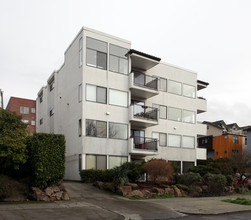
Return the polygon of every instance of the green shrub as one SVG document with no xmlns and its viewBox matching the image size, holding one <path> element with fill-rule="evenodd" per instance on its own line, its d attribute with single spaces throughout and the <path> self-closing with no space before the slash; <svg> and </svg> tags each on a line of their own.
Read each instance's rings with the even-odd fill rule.
<svg viewBox="0 0 251 220">
<path fill-rule="evenodd" d="M 177 180 L 179 184 L 183 184 L 188 186 L 193 185 L 195 185 L 202 181 L 202 178 L 199 173 L 195 173 L 190 172 L 183 174 L 182 174 L 178 176 L 178 180 Z"/>
<path fill-rule="evenodd" d="M 202 178 L 204 179 L 204 183 L 208 185 L 209 194 L 216 195 L 221 195 L 224 191 L 224 189 L 227 185 L 227 179 L 224 175 L 220 174 L 207 174 Z"/>
<path fill-rule="evenodd" d="M 87 170 L 81 170 L 80 173 L 81 181 L 85 183 L 93 183 L 97 181 L 107 182 L 111 182 L 113 178 L 112 179 L 111 171 L 109 170 L 98 170 L 91 169 Z"/>
<path fill-rule="evenodd" d="M 11 196 L 12 190 L 11 192 L 11 187 L 8 183 L 8 177 L 4 175 L 1 175 L 0 173 L 0 200 L 1 200 L 10 196 Z"/>
<path fill-rule="evenodd" d="M 27 146 L 29 151 L 29 163 L 31 167 L 32 176 L 33 180 L 32 184 L 42 189 L 52 185 L 56 184 L 63 179 L 64 175 L 65 167 L 65 139 L 63 135 L 50 134 L 38 133 L 34 133 L 28 142 Z"/>
<path fill-rule="evenodd" d="M 232 186 L 234 181 L 234 179 L 232 175 L 227 175 L 226 178 L 227 182 L 227 186 Z"/>
<path fill-rule="evenodd" d="M 125 183 L 129 182 L 129 180 L 128 175 L 129 171 L 126 166 L 119 166 L 117 167 L 116 167 L 112 169 L 111 170 L 111 174 L 113 179 L 113 183 L 114 183 L 116 187 L 120 185 L 124 185 Z"/>
<path fill-rule="evenodd" d="M 208 173 L 216 174 L 220 174 L 220 170 L 216 168 L 209 165 L 197 165 L 199 166 L 194 166 L 189 168 L 188 171 L 189 172 L 198 173 L 202 176 L 203 176 Z"/>
<path fill-rule="evenodd" d="M 131 162 L 127 162 L 121 165 L 122 169 L 122 170 L 126 171 L 128 179 L 131 182 L 136 182 L 145 172 L 144 168 L 143 170 L 143 164 L 141 163 Z"/>
<path fill-rule="evenodd" d="M 236 166 L 233 160 L 228 158 L 221 158 L 216 160 L 212 163 L 211 163 L 213 167 L 221 171 L 220 172 L 220 173 L 226 176 L 226 175 L 230 175 L 234 174 L 235 166 Z"/>
</svg>

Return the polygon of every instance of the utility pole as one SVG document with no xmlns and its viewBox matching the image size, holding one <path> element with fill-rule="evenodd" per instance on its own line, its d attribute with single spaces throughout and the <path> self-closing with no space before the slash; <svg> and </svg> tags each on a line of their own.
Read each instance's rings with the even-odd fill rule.
<svg viewBox="0 0 251 220">
<path fill-rule="evenodd" d="M 3 109 L 4 108 L 3 103 L 3 91 L 0 89 L 1 103 L 1 108 Z"/>
</svg>

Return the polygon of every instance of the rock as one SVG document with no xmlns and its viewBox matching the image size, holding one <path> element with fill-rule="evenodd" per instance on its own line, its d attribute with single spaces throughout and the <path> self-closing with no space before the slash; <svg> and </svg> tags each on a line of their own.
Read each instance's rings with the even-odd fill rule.
<svg viewBox="0 0 251 220">
<path fill-rule="evenodd" d="M 95 187 L 96 185 L 99 189 L 103 189 L 104 187 L 104 183 L 100 181 L 98 181 L 95 183 Z"/>
<path fill-rule="evenodd" d="M 148 190 L 143 190 L 142 193 L 143 193 L 143 197 L 146 198 L 152 198 L 153 197 L 153 193 L 152 193 Z"/>
<path fill-rule="evenodd" d="M 55 195 L 55 196 L 57 200 L 61 200 L 62 194 L 63 196 L 63 191 L 58 191 L 60 192 L 56 192 Z"/>
<path fill-rule="evenodd" d="M 135 189 L 139 186 L 135 183 L 125 183 L 125 186 L 131 186 L 133 190 L 134 189 Z"/>
<path fill-rule="evenodd" d="M 173 188 L 175 196 L 180 197 L 182 196 L 181 191 L 177 188 L 179 187 L 177 187 L 174 185 L 173 184 Z"/>
<path fill-rule="evenodd" d="M 111 192 L 116 192 L 116 188 L 114 184 L 115 183 L 109 182 L 105 182 L 107 183 L 103 183 L 103 188 L 106 190 L 113 191 Z"/>
<path fill-rule="evenodd" d="M 37 201 L 41 201 L 39 200 L 43 192 L 41 192 L 43 191 L 38 188 L 36 188 L 34 192 L 34 197 Z"/>
<path fill-rule="evenodd" d="M 59 187 L 57 186 L 53 186 L 52 189 L 54 193 L 55 191 L 55 193 L 60 191 Z"/>
<path fill-rule="evenodd" d="M 120 185 L 119 190 L 123 196 L 129 195 L 132 191 L 132 186 L 121 186 Z"/>
<path fill-rule="evenodd" d="M 53 187 L 48 187 L 45 189 L 45 193 L 47 196 L 51 196 L 54 192 L 52 188 Z"/>
<path fill-rule="evenodd" d="M 132 197 L 134 196 L 137 196 L 141 198 L 143 197 L 143 193 L 139 190 L 135 190 L 133 191 L 128 195 Z"/>
<path fill-rule="evenodd" d="M 57 200 L 56 196 L 51 196 L 50 199 L 50 201 L 57 201 Z"/>
<path fill-rule="evenodd" d="M 67 192 L 63 192 L 62 199 L 62 200 L 66 201 L 70 200 L 70 198 Z"/>
<path fill-rule="evenodd" d="M 164 189 L 166 195 L 167 194 L 174 194 L 174 192 L 173 188 L 169 187 Z"/>
<path fill-rule="evenodd" d="M 62 183 L 60 183 L 59 186 L 60 191 L 67 192 L 65 185 Z"/>
<path fill-rule="evenodd" d="M 43 192 L 42 193 L 38 195 L 37 200 L 38 201 L 50 201 L 49 197 Z"/>
<path fill-rule="evenodd" d="M 165 190 L 160 188 L 154 187 L 152 190 L 153 193 L 157 193 L 157 195 L 164 195 L 165 191 Z"/>
</svg>

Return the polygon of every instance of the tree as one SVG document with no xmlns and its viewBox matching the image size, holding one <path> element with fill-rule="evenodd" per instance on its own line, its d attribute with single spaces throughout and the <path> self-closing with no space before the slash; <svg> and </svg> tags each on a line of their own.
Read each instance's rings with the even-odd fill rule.
<svg viewBox="0 0 251 220">
<path fill-rule="evenodd" d="M 3 109 L 0 109 L 0 168 L 0 173 L 7 173 L 13 170 L 19 170 L 20 166 L 27 161 L 27 152 L 25 142 L 25 140 L 28 135 L 28 133 L 26 129 L 27 125 L 21 121 L 22 117 L 17 115 L 15 113 L 7 111 Z"/>
</svg>

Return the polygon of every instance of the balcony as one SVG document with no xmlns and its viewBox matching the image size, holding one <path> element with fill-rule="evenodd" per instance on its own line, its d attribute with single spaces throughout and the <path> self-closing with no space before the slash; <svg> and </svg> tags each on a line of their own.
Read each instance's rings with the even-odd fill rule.
<svg viewBox="0 0 251 220">
<path fill-rule="evenodd" d="M 146 156 L 149 155 L 154 155 L 158 154 L 158 143 L 157 139 L 150 138 L 144 137 L 134 137 L 129 139 L 129 152 L 130 154 Z"/>
<path fill-rule="evenodd" d="M 131 123 L 131 127 L 146 128 L 151 126 L 158 125 L 158 109 L 147 106 L 135 104 L 130 106 L 130 111 L 129 119 Z"/>
<path fill-rule="evenodd" d="M 206 160 L 207 158 L 207 149 L 203 148 L 196 148 L 196 159 L 199 160 Z"/>
<path fill-rule="evenodd" d="M 129 80 L 130 80 L 130 85 L 129 83 L 132 98 L 138 98 L 147 99 L 154 96 L 159 94 L 158 83 L 158 78 L 154 77 L 155 76 L 150 76 L 140 72 L 131 72 Z"/>
<path fill-rule="evenodd" d="M 197 101 L 197 114 L 199 114 L 207 111 L 207 103 L 206 99 L 202 98 L 203 97 L 198 97 L 196 101 Z"/>
</svg>

